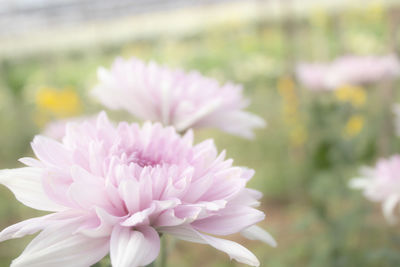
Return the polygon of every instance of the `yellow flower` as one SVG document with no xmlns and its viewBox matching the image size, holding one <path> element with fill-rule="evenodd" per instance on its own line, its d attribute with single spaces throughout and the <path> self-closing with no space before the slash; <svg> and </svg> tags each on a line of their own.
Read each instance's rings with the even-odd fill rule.
<svg viewBox="0 0 400 267">
<path fill-rule="evenodd" d="M 80 113 L 82 109 L 82 104 L 80 99 L 78 95 L 74 90 L 70 88 L 66 88 L 59 90 L 53 88 L 47 87 L 43 87 L 37 92 L 36 97 L 36 104 L 40 112 L 47 114 L 51 117 L 60 118 L 65 117 L 74 116 Z"/>
<path fill-rule="evenodd" d="M 344 129 L 344 133 L 345 137 L 349 137 L 350 138 L 355 136 L 358 135 L 361 131 L 364 125 L 364 119 L 362 116 L 358 115 L 353 115 L 347 122 Z"/>
<path fill-rule="evenodd" d="M 341 102 L 347 102 L 351 103 L 354 107 L 359 107 L 364 105 L 367 97 L 365 92 L 363 88 L 362 87 L 347 85 L 345 85 L 335 90 L 335 95 L 337 100 Z"/>
</svg>

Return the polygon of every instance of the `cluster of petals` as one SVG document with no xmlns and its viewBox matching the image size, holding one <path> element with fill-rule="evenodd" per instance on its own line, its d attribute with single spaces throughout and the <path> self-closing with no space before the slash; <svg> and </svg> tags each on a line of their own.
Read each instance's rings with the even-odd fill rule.
<svg viewBox="0 0 400 267">
<path fill-rule="evenodd" d="M 178 132 L 183 132 L 190 128 L 217 128 L 229 133 L 247 138 L 253 138 L 253 129 L 264 127 L 265 123 L 263 119 L 244 110 L 250 102 L 242 96 L 242 85 L 227 83 L 221 86 L 217 80 L 203 76 L 197 71 L 186 72 L 179 69 L 171 69 L 153 62 L 146 63 L 136 58 L 127 59 L 117 58 L 109 70 L 99 67 L 98 74 L 99 84 L 92 90 L 92 95 L 108 108 L 125 110 L 137 118 L 174 126 Z"/>
<path fill-rule="evenodd" d="M 42 136 L 36 136 L 31 145 L 37 158 L 21 158 L 26 167 L 0 171 L 0 183 L 9 188 L 20 202 L 29 207 L 51 213 L 44 216 L 28 219 L 4 229 L 0 234 L 0 241 L 40 232 L 26 248 L 22 254 L 12 262 L 11 266 L 51 267 L 58 266 L 91 266 L 109 253 L 113 267 L 131 267 L 148 265 L 156 259 L 160 248 L 160 235 L 169 234 L 186 241 L 208 244 L 224 252 L 237 261 L 257 267 L 260 263 L 251 252 L 239 244 L 221 237 L 239 232 L 251 239 L 259 239 L 275 246 L 274 238 L 255 224 L 265 219 L 264 213 L 256 209 L 261 193 L 245 187 L 254 171 L 241 167 L 232 166 L 232 159 L 225 159 L 224 151 L 219 155 L 211 139 L 194 145 L 191 130 L 181 137 L 172 126 L 164 128 L 161 124 L 148 122 L 142 126 L 121 122 L 115 127 L 103 112 L 94 120 L 67 124 L 65 135 L 61 142 Z"/>
<path fill-rule="evenodd" d="M 356 189 L 362 189 L 366 198 L 374 202 L 382 202 L 383 214 L 389 223 L 395 223 L 398 219 L 394 212 L 400 201 L 400 155 L 395 155 L 387 159 L 380 159 L 374 168 L 368 167 L 363 167 L 361 170 L 361 177 L 355 178 L 350 181 L 350 187 Z"/>
<path fill-rule="evenodd" d="M 333 90 L 341 86 L 350 84 L 353 85 L 361 85 L 375 83 L 385 79 L 392 79 L 397 78 L 400 74 L 400 61 L 395 55 L 390 54 L 383 56 L 342 56 L 329 63 L 300 63 L 296 68 L 296 74 L 297 78 L 301 84 L 311 90 Z"/>
</svg>

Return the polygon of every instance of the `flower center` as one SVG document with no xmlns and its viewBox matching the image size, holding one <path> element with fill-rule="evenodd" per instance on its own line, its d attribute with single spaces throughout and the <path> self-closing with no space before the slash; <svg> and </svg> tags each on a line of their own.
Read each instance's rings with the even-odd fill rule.
<svg viewBox="0 0 400 267">
<path fill-rule="evenodd" d="M 153 167 L 160 164 L 161 162 L 161 160 L 159 160 L 142 155 L 142 153 L 140 152 L 135 151 L 135 152 L 130 153 L 127 158 L 126 161 L 127 164 L 134 163 L 142 167 L 151 166 Z"/>
</svg>

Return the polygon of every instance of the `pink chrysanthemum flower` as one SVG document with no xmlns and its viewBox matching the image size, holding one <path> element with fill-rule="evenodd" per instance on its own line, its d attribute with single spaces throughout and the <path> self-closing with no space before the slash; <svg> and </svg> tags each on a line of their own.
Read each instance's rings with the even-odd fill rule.
<svg viewBox="0 0 400 267">
<path fill-rule="evenodd" d="M 212 127 L 218 128 L 226 132 L 248 138 L 253 138 L 252 129 L 266 126 L 264 120 L 257 116 L 243 110 L 250 103 L 242 96 L 242 86 L 228 83 L 222 86 L 214 79 L 206 77 L 195 71 L 185 72 L 179 69 L 170 69 L 153 62 L 147 64 L 135 58 L 127 60 L 117 57 L 110 70 L 101 68 L 97 71 L 100 82 L 92 92 L 95 97 L 108 108 L 115 109 L 124 109 L 140 119 L 161 122 L 165 125 L 173 125 L 180 133 L 190 128 Z"/>
<path fill-rule="evenodd" d="M 388 159 L 380 159 L 374 168 L 366 167 L 362 168 L 361 173 L 361 177 L 352 179 L 350 182 L 350 187 L 363 190 L 365 197 L 374 202 L 383 202 L 382 209 L 385 217 L 389 223 L 395 223 L 398 219 L 396 215 L 394 214 L 396 206 L 400 203 L 400 155 L 395 155 Z"/>
<path fill-rule="evenodd" d="M 29 158 L 20 159 L 27 167 L 0 171 L 0 183 L 8 187 L 20 202 L 32 208 L 54 212 L 48 215 L 27 220 L 8 227 L 0 233 L 0 241 L 42 231 L 10 266 L 50 267 L 59 266 L 89 266 L 97 262 L 109 253 L 113 267 L 130 267 L 147 265 L 157 258 L 160 247 L 159 234 L 170 234 L 181 239 L 210 245 L 229 254 L 232 259 L 258 267 L 259 261 L 249 250 L 234 242 L 216 237 L 240 232 L 251 239 L 259 239 L 275 245 L 271 235 L 254 225 L 264 219 L 264 213 L 254 208 L 261 196 L 259 192 L 246 188 L 246 183 L 254 175 L 252 170 L 232 166 L 232 160 L 225 160 L 225 152 L 218 155 L 214 144 L 210 140 L 194 145 L 191 130 L 182 137 L 171 127 L 164 128 L 159 124 L 146 123 L 143 127 L 123 122 L 114 128 L 103 112 L 96 121 L 68 124 L 66 134 L 61 143 L 42 136 L 35 137 L 32 146 L 37 159 Z"/>
</svg>

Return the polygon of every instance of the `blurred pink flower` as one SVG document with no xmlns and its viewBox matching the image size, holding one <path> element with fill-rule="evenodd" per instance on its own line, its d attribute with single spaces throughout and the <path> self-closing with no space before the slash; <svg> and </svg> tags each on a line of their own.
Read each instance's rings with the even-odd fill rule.
<svg viewBox="0 0 400 267">
<path fill-rule="evenodd" d="M 330 63 L 304 63 L 298 64 L 296 71 L 296 75 L 299 81 L 306 87 L 313 90 L 331 90 L 344 85 L 360 85 L 374 83 L 386 79 L 392 79 L 398 77 L 400 74 L 400 60 L 394 55 L 387 55 L 383 56 L 342 56 Z"/>
<path fill-rule="evenodd" d="M 108 108 L 115 109 L 125 109 L 133 115 L 141 119 L 161 122 L 165 125 L 173 125 L 179 132 L 183 132 L 190 128 L 213 127 L 218 128 L 226 132 L 248 138 L 253 137 L 252 129 L 266 126 L 264 120 L 257 116 L 243 110 L 250 102 L 243 98 L 241 85 L 229 83 L 221 86 L 215 79 L 205 77 L 195 71 L 185 72 L 179 69 L 171 69 L 153 62 L 147 64 L 135 58 L 127 60 L 117 57 L 110 70 L 102 68 L 98 70 L 99 83 L 92 92 L 95 97 Z"/>
<path fill-rule="evenodd" d="M 400 155 L 395 155 L 388 159 L 380 159 L 374 168 L 366 167 L 362 168 L 361 173 L 361 177 L 355 178 L 350 181 L 350 187 L 363 190 L 365 196 L 370 200 L 376 202 L 383 202 L 382 209 L 383 207 L 383 213 L 385 217 L 390 223 L 395 223 L 398 217 L 394 214 L 396 206 L 400 203 Z"/>
<path fill-rule="evenodd" d="M 143 127 L 123 122 L 116 127 L 111 124 L 103 112 L 95 122 L 69 123 L 62 143 L 42 136 L 34 137 L 32 147 L 38 159 L 28 158 L 20 159 L 27 167 L 0 171 L 0 183 L 9 188 L 20 202 L 32 208 L 54 212 L 47 215 L 26 220 L 4 229 L 0 234 L 0 241 L 42 231 L 10 266 L 89 266 L 97 262 L 110 252 L 112 266 L 131 267 L 150 264 L 157 257 L 160 247 L 159 234 L 170 234 L 187 241 L 208 244 L 229 254 L 232 259 L 258 267 L 259 261 L 251 252 L 237 243 L 213 236 L 218 235 L 223 236 L 239 232 L 251 239 L 260 239 L 275 246 L 275 241 L 268 233 L 254 225 L 264 219 L 264 213 L 254 208 L 259 204 L 260 192 L 246 188 L 246 184 L 254 174 L 252 170 L 232 166 L 232 159 L 226 160 L 224 151 L 219 156 L 211 139 L 193 146 L 193 133 L 189 131 L 182 137 L 171 127 L 164 128 L 159 124 L 145 123 Z"/>
<path fill-rule="evenodd" d="M 86 121 L 90 121 L 93 123 L 95 123 L 97 119 L 96 115 L 91 117 L 81 116 L 83 117 L 75 117 L 64 119 L 57 120 L 49 122 L 45 127 L 42 132 L 42 135 L 49 137 L 53 139 L 60 140 L 65 136 L 66 132 L 66 128 L 68 123 L 78 123 Z"/>
<path fill-rule="evenodd" d="M 295 72 L 297 78 L 299 82 L 309 89 L 314 90 L 331 90 L 326 84 L 326 77 L 329 72 L 329 65 L 321 63 L 301 63 L 297 65 Z"/>
</svg>

